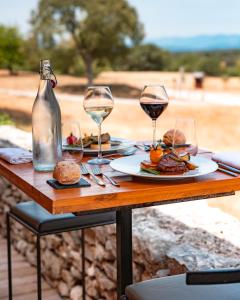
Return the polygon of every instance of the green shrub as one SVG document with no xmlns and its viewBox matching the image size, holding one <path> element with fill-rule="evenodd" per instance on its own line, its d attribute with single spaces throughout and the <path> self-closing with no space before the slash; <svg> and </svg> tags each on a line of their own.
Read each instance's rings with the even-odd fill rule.
<svg viewBox="0 0 240 300">
<path fill-rule="evenodd" d="M 5 113 L 1 113 L 0 111 L 0 125 L 14 125 L 14 123 L 11 119 L 9 115 Z"/>
</svg>

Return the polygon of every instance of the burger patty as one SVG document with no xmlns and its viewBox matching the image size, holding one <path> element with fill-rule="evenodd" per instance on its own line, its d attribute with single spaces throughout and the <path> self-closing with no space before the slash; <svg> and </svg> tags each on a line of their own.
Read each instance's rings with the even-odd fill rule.
<svg viewBox="0 0 240 300">
<path fill-rule="evenodd" d="M 185 163 L 180 161 L 177 161 L 172 158 L 173 156 L 172 152 L 171 154 L 167 154 L 163 156 L 158 164 L 157 169 L 158 170 L 163 173 L 174 174 L 181 174 L 187 171 L 188 171 L 188 169 Z"/>
</svg>

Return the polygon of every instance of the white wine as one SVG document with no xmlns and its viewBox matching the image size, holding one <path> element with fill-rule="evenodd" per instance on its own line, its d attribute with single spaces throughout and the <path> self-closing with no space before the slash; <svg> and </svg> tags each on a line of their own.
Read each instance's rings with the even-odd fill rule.
<svg viewBox="0 0 240 300">
<path fill-rule="evenodd" d="M 98 125 L 102 123 L 105 118 L 110 114 L 113 108 L 113 106 L 97 106 L 95 107 L 85 107 L 85 110 Z"/>
</svg>

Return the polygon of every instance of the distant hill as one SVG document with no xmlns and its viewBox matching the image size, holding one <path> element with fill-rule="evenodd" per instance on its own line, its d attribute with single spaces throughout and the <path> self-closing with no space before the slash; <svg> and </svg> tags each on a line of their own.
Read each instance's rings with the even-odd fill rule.
<svg viewBox="0 0 240 300">
<path fill-rule="evenodd" d="M 226 35 L 221 34 L 217 35 L 203 35 L 188 37 L 175 37 L 151 39 L 145 41 L 155 44 L 160 47 L 168 50 L 172 52 L 182 52 L 189 51 L 193 52 L 202 51 L 227 50 L 233 50 L 240 49 L 240 35 Z"/>
</svg>

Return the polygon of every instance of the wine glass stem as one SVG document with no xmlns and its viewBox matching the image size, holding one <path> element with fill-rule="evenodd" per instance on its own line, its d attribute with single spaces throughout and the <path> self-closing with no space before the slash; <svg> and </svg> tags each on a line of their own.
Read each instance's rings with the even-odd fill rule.
<svg viewBox="0 0 240 300">
<path fill-rule="evenodd" d="M 101 124 L 99 124 L 98 127 L 99 132 L 98 135 L 98 145 L 99 149 L 98 154 L 98 159 L 102 159 L 102 151 L 101 136 Z"/>
<path fill-rule="evenodd" d="M 156 119 L 154 119 L 152 120 L 153 132 L 153 146 L 156 142 Z"/>
</svg>

